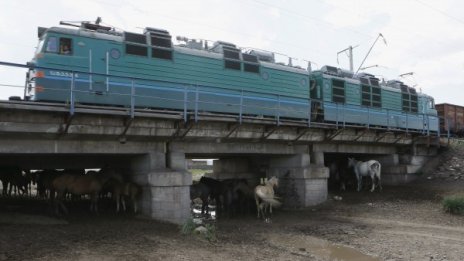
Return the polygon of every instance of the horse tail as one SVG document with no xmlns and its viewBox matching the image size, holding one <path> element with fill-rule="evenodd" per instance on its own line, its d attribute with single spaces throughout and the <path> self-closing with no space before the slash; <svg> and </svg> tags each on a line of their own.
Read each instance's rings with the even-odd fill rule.
<svg viewBox="0 0 464 261">
<path fill-rule="evenodd" d="M 273 207 L 279 207 L 283 204 L 282 203 L 274 198 L 271 198 L 267 197 L 265 198 L 261 198 L 263 201 L 269 204 Z"/>
<path fill-rule="evenodd" d="M 256 194 L 260 199 L 269 204 L 273 207 L 279 207 L 282 203 L 276 199 L 274 198 L 276 197 L 270 197 L 266 195 L 259 190 L 255 192 L 257 193 Z"/>
<path fill-rule="evenodd" d="M 378 178 L 380 179 L 381 171 L 381 164 L 377 161 L 373 164 L 372 164 L 371 168 L 374 170 Z"/>
<path fill-rule="evenodd" d="M 381 164 L 377 161 L 376 161 L 371 165 L 371 169 L 374 173 L 375 177 L 377 177 L 379 189 L 382 190 L 381 181 Z"/>
</svg>

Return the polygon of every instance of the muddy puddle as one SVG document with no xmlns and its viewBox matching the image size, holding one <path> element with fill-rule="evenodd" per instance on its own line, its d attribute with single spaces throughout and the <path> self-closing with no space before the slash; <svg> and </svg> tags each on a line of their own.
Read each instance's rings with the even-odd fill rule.
<svg viewBox="0 0 464 261">
<path fill-rule="evenodd" d="M 338 261 L 378 261 L 381 259 L 367 255 L 353 248 L 340 245 L 334 244 L 326 240 L 315 237 L 304 235 L 299 236 L 282 234 L 265 234 L 262 236 L 267 237 L 268 243 L 278 248 L 283 248 L 291 252 L 296 255 L 305 256 L 327 260 Z"/>
</svg>

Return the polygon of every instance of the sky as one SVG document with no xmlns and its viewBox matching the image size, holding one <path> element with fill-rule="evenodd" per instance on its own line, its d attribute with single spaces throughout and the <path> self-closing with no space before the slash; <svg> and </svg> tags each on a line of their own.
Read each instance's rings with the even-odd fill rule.
<svg viewBox="0 0 464 261">
<path fill-rule="evenodd" d="M 243 48 L 253 47 L 279 53 L 278 60 L 288 63 L 288 57 L 292 57 L 293 63 L 307 68 L 307 61 L 311 61 L 313 70 L 328 64 L 349 70 L 349 60 L 346 52 L 339 52 L 353 45 L 354 69 L 373 74 L 386 80 L 398 79 L 435 98 L 435 103 L 464 104 L 464 1 L 454 0 L 263 0 L 171 0 L 167 1 L 153 0 L 93 0 L 63 1 L 1 0 L 0 5 L 0 61 L 25 64 L 33 57 L 37 43 L 37 27 L 59 26 L 59 21 L 93 21 L 100 16 L 104 24 L 129 32 L 142 33 L 144 27 L 153 27 L 167 30 L 174 36 L 185 36 L 189 38 L 227 41 Z M 26 70 L 0 66 L 0 101 L 11 96 L 23 96 Z M 372 50 L 361 67 L 362 62 L 372 46 Z M 380 33 L 385 38 L 378 38 Z"/>
</svg>

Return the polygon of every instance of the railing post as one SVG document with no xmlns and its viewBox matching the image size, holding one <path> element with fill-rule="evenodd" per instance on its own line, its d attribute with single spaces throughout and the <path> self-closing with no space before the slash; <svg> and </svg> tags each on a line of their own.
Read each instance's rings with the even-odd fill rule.
<svg viewBox="0 0 464 261">
<path fill-rule="evenodd" d="M 92 49 L 89 49 L 89 89 L 90 91 L 93 90 L 93 83 L 92 66 Z"/>
<path fill-rule="evenodd" d="M 243 106 L 243 88 L 241 91 L 240 101 L 239 116 L 239 123 L 242 124 L 242 120 Z"/>
<path fill-rule="evenodd" d="M 130 117 L 133 119 L 135 116 L 135 88 L 134 81 L 135 80 L 131 79 L 131 102 L 130 113 Z"/>
<path fill-rule="evenodd" d="M 431 135 L 430 134 L 430 118 L 431 117 L 427 116 L 427 136 Z"/>
<path fill-rule="evenodd" d="M 346 104 L 343 104 L 343 130 L 345 127 L 346 118 L 345 120 L 346 107 Z"/>
<path fill-rule="evenodd" d="M 408 129 L 409 125 L 409 113 L 406 113 L 406 133 L 410 132 L 409 131 L 409 127 Z"/>
<path fill-rule="evenodd" d="M 277 116 L 276 114 L 277 120 L 277 126 L 281 125 L 280 124 L 280 95 L 278 95 L 278 101 Z"/>
<path fill-rule="evenodd" d="M 106 52 L 106 75 L 108 75 L 109 75 L 109 52 Z M 106 79 L 106 91 L 109 92 L 109 77 L 107 76 Z"/>
<path fill-rule="evenodd" d="M 370 127 L 370 107 L 367 107 L 367 113 L 368 113 L 367 117 L 368 115 L 367 120 L 367 129 L 371 128 Z"/>
<path fill-rule="evenodd" d="M 388 108 L 387 111 L 387 130 L 390 130 L 390 113 Z"/>
<path fill-rule="evenodd" d="M 308 127 L 311 127 L 311 123 L 312 111 L 312 101 L 313 100 L 309 99 L 309 108 L 308 112 L 309 110 L 308 121 Z"/>
<path fill-rule="evenodd" d="M 184 122 L 187 122 L 187 87 L 184 87 Z"/>
<path fill-rule="evenodd" d="M 74 115 L 75 110 L 74 103 L 75 99 L 74 94 L 75 74 L 73 70 L 71 73 L 71 78 L 70 95 L 70 114 L 71 116 Z"/>
<path fill-rule="evenodd" d="M 195 116 L 195 122 L 199 121 L 198 120 L 198 107 L 199 97 L 198 86 L 196 86 L 195 101 L 195 113 L 194 118 Z"/>
<path fill-rule="evenodd" d="M 336 103 L 336 129 L 338 129 L 339 115 L 339 105 L 340 104 Z"/>
</svg>

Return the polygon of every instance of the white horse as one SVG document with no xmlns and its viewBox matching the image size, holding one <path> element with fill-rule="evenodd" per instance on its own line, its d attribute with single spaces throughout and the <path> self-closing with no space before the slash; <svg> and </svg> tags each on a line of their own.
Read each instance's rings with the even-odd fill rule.
<svg viewBox="0 0 464 261">
<path fill-rule="evenodd" d="M 361 191 L 362 180 L 362 176 L 370 176 L 372 181 L 372 185 L 371 192 L 373 192 L 375 188 L 375 177 L 377 177 L 378 181 L 378 186 L 381 192 L 382 188 L 381 183 L 381 165 L 378 161 L 374 160 L 370 160 L 365 162 L 355 160 L 354 158 L 348 158 L 348 167 L 353 167 L 357 180 L 358 185 L 357 187 L 357 191 Z"/>
<path fill-rule="evenodd" d="M 278 187 L 278 180 L 276 177 L 272 177 L 264 183 L 266 184 L 264 185 L 259 185 L 255 187 L 255 198 L 257 209 L 257 217 L 259 218 L 261 212 L 261 216 L 264 218 L 266 207 L 269 207 L 269 213 L 272 213 L 272 206 L 277 207 L 281 205 L 281 204 L 276 198 L 274 194 L 274 187 Z M 267 217 L 266 220 L 267 222 Z"/>
</svg>

